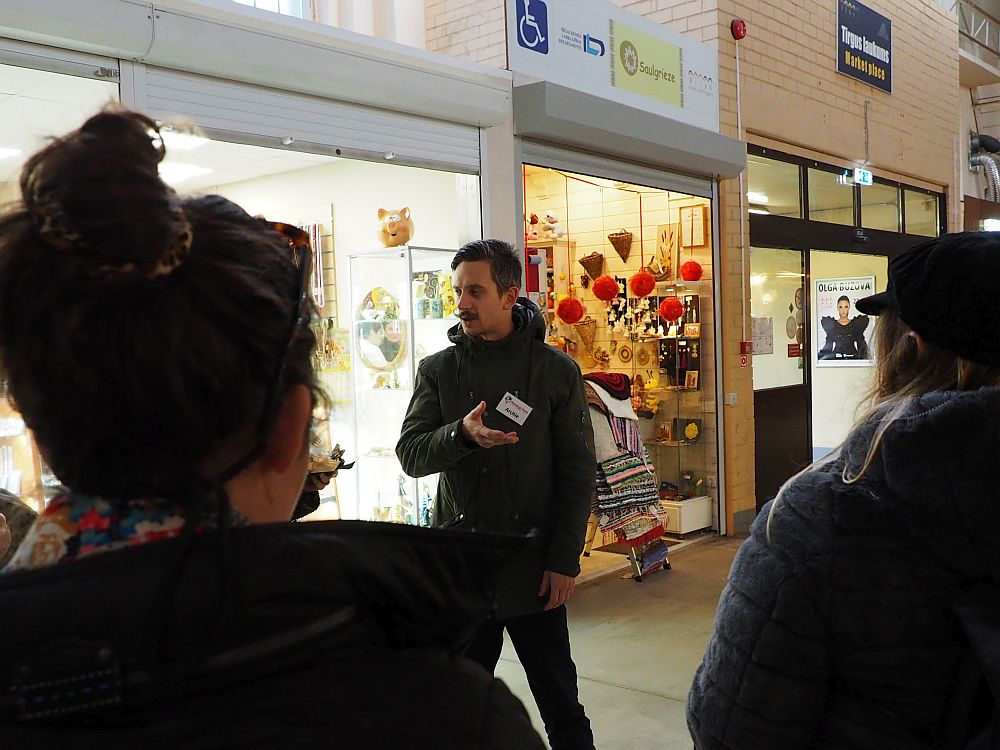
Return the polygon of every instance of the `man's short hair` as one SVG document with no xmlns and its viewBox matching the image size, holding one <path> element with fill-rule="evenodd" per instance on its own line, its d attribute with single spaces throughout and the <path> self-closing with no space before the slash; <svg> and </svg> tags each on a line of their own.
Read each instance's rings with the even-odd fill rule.
<svg viewBox="0 0 1000 750">
<path fill-rule="evenodd" d="M 471 262 L 485 260 L 490 261 L 491 275 L 501 297 L 512 287 L 519 289 L 521 285 L 522 265 L 517 253 L 511 243 L 498 239 L 483 239 L 469 242 L 458 251 L 452 260 L 451 269 L 455 270 L 462 263 L 467 261 Z"/>
</svg>

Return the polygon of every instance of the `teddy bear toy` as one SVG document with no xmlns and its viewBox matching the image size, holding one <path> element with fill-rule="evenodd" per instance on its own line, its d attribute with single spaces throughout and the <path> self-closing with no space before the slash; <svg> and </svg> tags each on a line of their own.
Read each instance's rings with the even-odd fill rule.
<svg viewBox="0 0 1000 750">
<path fill-rule="evenodd" d="M 544 221 L 541 222 L 542 230 L 545 232 L 548 239 L 558 239 L 564 235 L 564 231 L 559 222 L 558 218 L 554 212 L 550 211 L 545 214 Z"/>
<path fill-rule="evenodd" d="M 539 237 L 538 227 L 539 221 L 537 214 L 531 213 L 529 218 L 526 223 L 527 225 L 525 231 L 525 240 L 528 241 L 537 240 Z"/>
<path fill-rule="evenodd" d="M 378 237 L 384 247 L 395 247 L 409 243 L 414 234 L 414 225 L 409 208 L 405 207 L 399 210 L 388 210 L 380 208 L 378 212 Z"/>
</svg>

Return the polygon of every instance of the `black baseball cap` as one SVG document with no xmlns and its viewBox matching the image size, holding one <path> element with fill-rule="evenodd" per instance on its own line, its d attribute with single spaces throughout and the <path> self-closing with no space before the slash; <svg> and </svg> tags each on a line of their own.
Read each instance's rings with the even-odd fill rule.
<svg viewBox="0 0 1000 750">
<path fill-rule="evenodd" d="M 893 258 L 888 265 L 888 282 L 886 291 L 857 300 L 855 307 L 864 314 L 877 315 L 888 309 L 894 310 L 905 323 L 925 339 L 966 359 L 993 366 L 1000 366 L 1000 232 L 964 232 L 945 235 L 918 245 Z"/>
</svg>

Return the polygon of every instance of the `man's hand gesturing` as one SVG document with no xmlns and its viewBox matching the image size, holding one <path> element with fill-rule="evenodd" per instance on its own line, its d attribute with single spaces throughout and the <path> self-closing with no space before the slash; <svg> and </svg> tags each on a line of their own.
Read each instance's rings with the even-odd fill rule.
<svg viewBox="0 0 1000 750">
<path fill-rule="evenodd" d="M 515 444 L 520 440 L 515 432 L 504 433 L 498 430 L 492 430 L 484 426 L 482 416 L 486 408 L 486 401 L 481 401 L 472 411 L 463 418 L 461 427 L 462 433 L 468 441 L 484 448 L 491 448 L 498 445 Z"/>
</svg>

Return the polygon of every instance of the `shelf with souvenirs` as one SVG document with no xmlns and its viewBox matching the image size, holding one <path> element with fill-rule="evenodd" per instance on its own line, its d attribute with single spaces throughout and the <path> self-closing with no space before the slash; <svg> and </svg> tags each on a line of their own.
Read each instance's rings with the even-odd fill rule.
<svg viewBox="0 0 1000 750">
<path fill-rule="evenodd" d="M 711 202 L 705 198 L 525 165 L 525 214 L 526 290 L 548 314 L 549 343 L 574 356 L 585 375 L 628 376 L 629 401 L 641 446 L 634 455 L 653 468 L 650 485 L 641 491 L 652 501 L 627 513 L 608 512 L 596 501 L 590 543 L 625 544 L 632 555 L 637 580 L 648 568 L 647 563 L 670 565 L 651 547 L 661 534 L 702 521 L 703 513 L 687 512 L 681 524 L 674 504 L 686 502 L 685 498 L 708 497 L 709 509 L 717 488 L 718 459 L 715 416 L 715 346 L 712 269 Z"/>
<path fill-rule="evenodd" d="M 353 475 L 357 491 L 356 517 L 369 520 L 428 525 L 430 517 L 430 501 L 436 490 L 436 475 L 415 480 L 406 476 L 393 451 L 412 392 L 414 376 L 420 359 L 448 346 L 447 329 L 454 324 L 455 296 L 451 283 L 450 263 L 456 250 L 401 245 L 349 255 L 352 321 L 351 345 L 353 365 L 355 454 L 358 460 Z"/>
</svg>

